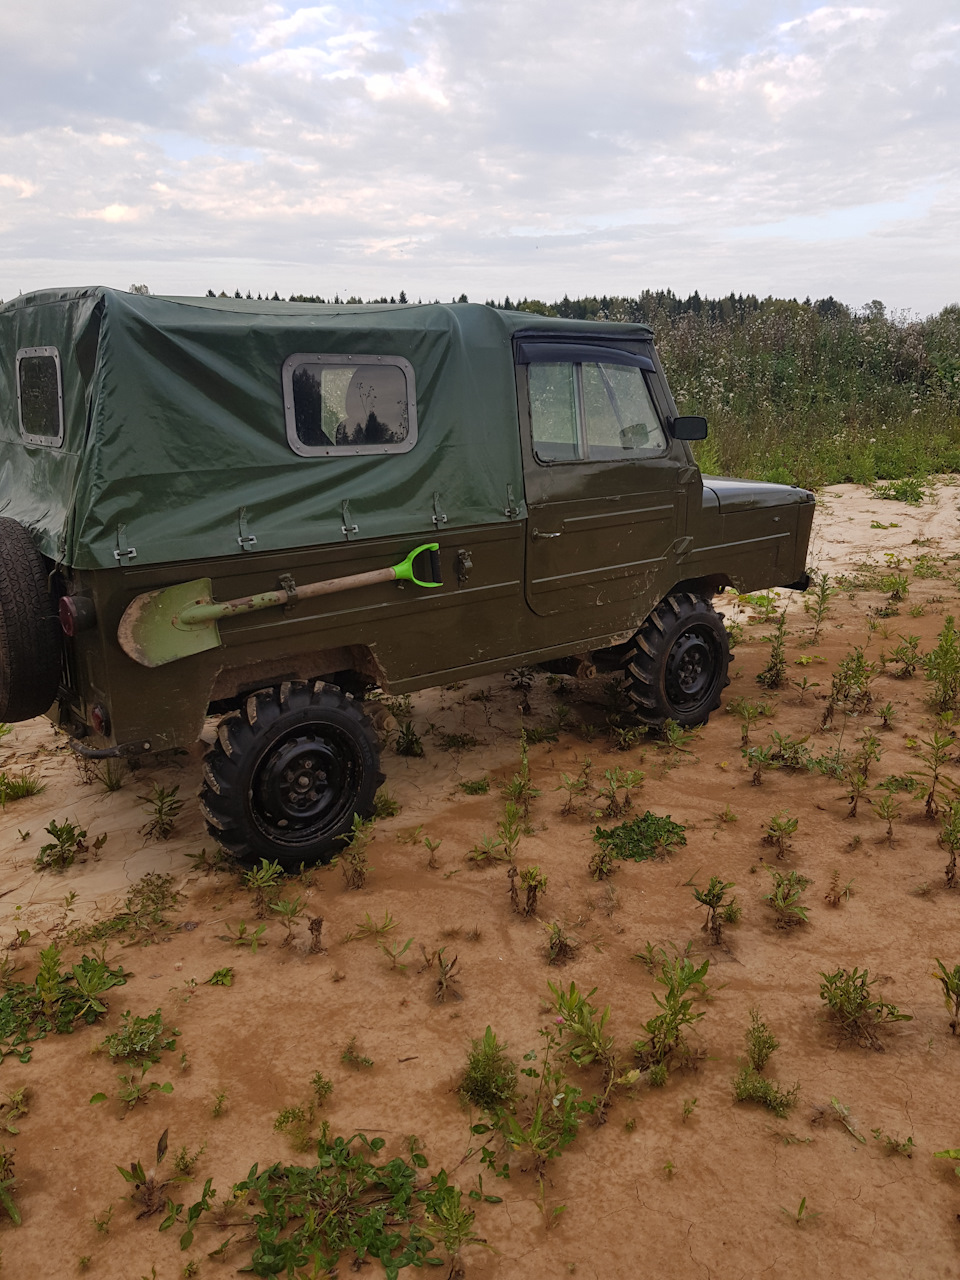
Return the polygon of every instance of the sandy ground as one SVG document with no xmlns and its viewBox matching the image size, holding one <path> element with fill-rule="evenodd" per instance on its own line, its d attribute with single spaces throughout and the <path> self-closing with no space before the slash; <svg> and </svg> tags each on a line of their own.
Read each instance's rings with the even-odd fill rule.
<svg viewBox="0 0 960 1280">
<path fill-rule="evenodd" d="M 255 928 L 252 899 L 233 872 L 196 866 L 197 852 L 214 848 L 190 799 L 167 842 L 145 839 L 143 797 L 156 782 L 191 798 L 199 784 L 200 752 L 129 774 L 116 792 L 84 778 L 46 721 L 17 726 L 0 743 L 0 770 L 33 772 L 45 791 L 7 806 L 0 825 L 0 952 L 33 978 L 40 950 L 75 924 L 111 916 L 144 873 L 171 874 L 184 896 L 155 945 L 109 944 L 108 955 L 131 972 L 101 1024 L 37 1042 L 29 1064 L 9 1054 L 0 1066 L 0 1098 L 26 1085 L 31 1110 L 2 1141 L 14 1155 L 21 1228 L 0 1215 L 2 1277 L 71 1276 L 86 1256 L 90 1274 L 107 1280 L 174 1279 L 193 1258 L 200 1276 L 228 1275 L 250 1258 L 236 1242 L 220 1262 L 206 1257 L 229 1232 L 205 1225 L 186 1254 L 156 1216 L 138 1220 L 116 1165 L 150 1157 L 166 1128 L 171 1150 L 204 1148 L 192 1184 L 174 1190 L 189 1205 L 209 1176 L 224 1198 L 254 1163 L 306 1161 L 273 1126 L 279 1110 L 308 1099 L 311 1073 L 321 1069 L 335 1085 L 323 1112 L 334 1133 L 384 1137 L 391 1156 L 418 1134 L 433 1172 L 443 1165 L 465 1191 L 478 1184 L 468 1113 L 456 1095 L 470 1042 L 490 1024 L 517 1059 L 537 1048 L 549 1014 L 549 982 L 595 989 L 627 1071 L 657 984 L 635 955 L 650 942 L 710 958 L 709 997 L 692 1039 L 696 1062 L 655 1090 L 645 1080 L 616 1092 L 604 1126 L 588 1121 L 546 1175 L 546 1210 L 567 1206 L 550 1227 L 539 1209 L 535 1177 L 515 1156 L 512 1177 L 493 1186 L 503 1203 L 477 1205 L 476 1230 L 496 1251 L 469 1246 L 463 1256 L 469 1277 L 713 1277 L 960 1277 L 960 1182 L 935 1151 L 960 1145 L 960 1037 L 951 1036 L 933 963 L 960 964 L 959 897 L 943 888 L 945 856 L 921 803 L 904 799 L 892 846 L 868 802 L 849 820 L 841 783 L 813 773 L 770 772 L 756 788 L 740 756 L 740 721 L 722 711 L 679 753 L 650 741 L 618 753 L 604 733 L 588 742 L 573 732 L 531 747 L 533 833 L 520 842 L 518 865 L 538 864 L 549 880 L 535 920 L 511 912 L 504 867 L 476 868 L 465 856 L 503 813 L 499 783 L 519 767 L 517 695 L 504 680 L 483 681 L 417 696 L 413 716 L 427 752 L 422 760 L 384 752 L 384 769 L 401 813 L 377 823 L 366 887 L 349 892 L 337 867 L 323 868 L 283 887 L 323 920 L 324 954 L 282 945 L 284 926 L 269 918 L 256 955 L 219 939 L 243 920 Z M 769 627 L 740 605 L 744 631 L 725 698 L 767 699 L 772 715 L 753 728 L 753 742 L 766 744 L 772 730 L 804 737 L 817 755 L 836 746 L 837 732 L 816 732 L 832 671 L 854 644 L 874 658 L 912 632 L 927 651 L 958 599 L 960 490 L 945 482 L 921 508 L 876 499 L 854 485 L 823 492 L 809 562 L 845 582 L 816 645 L 800 597 L 787 591 L 789 675 L 819 687 L 766 694 L 754 680 L 769 654 Z M 645 771 L 633 804 L 686 824 L 687 845 L 660 862 L 624 863 L 606 883 L 589 877 L 595 803 L 563 817 L 560 773 L 575 773 L 588 756 L 595 781 L 616 766 Z M 181 1036 L 150 1076 L 175 1087 L 126 1112 L 114 1098 L 116 1070 L 96 1047 L 126 1009 L 142 1015 L 159 1008 Z M 881 732 L 875 711 L 836 721 L 846 747 L 865 729 L 876 730 L 884 750 L 870 781 L 918 768 L 917 744 L 936 727 L 923 679 L 877 678 L 873 705 L 894 704 L 892 728 Z M 913 1017 L 883 1031 L 884 1053 L 842 1043 L 821 1012 L 820 972 L 858 965 L 880 980 L 882 995 Z M 801 1092 L 788 1119 L 734 1100 L 731 1089 L 751 1008 L 757 1008 L 781 1042 L 766 1073 Z M 760 829 L 779 810 L 800 818 L 785 862 L 808 878 L 809 925 L 784 932 L 773 925 Z M 100 853 L 58 875 L 32 869 L 49 820 L 70 820 L 107 839 Z M 734 883 L 743 918 L 709 947 L 691 889 L 716 874 Z M 884 593 L 860 586 L 862 561 L 880 565 L 899 556 L 911 587 L 897 614 L 876 618 Z M 435 1002 L 436 969 L 419 972 L 419 945 L 459 956 L 461 1001 Z M 412 938 L 406 970 L 395 970 L 372 938 L 345 940 L 361 920 L 394 918 L 389 940 Z M 576 718 L 604 722 L 604 679 L 569 684 L 562 696 Z M 547 965 L 545 926 L 559 921 L 579 945 L 564 968 Z M 528 726 L 546 722 L 559 700 L 543 674 L 536 677 Z M 439 733 L 473 734 L 482 745 L 459 753 L 438 749 Z M 913 1156 L 890 1155 L 872 1129 L 915 1142 Z M 362 1072 L 340 1062 L 350 1037 L 375 1064 Z M 834 870 L 853 895 L 834 908 L 824 901 Z M 571 1067 L 571 1079 L 589 1094 L 600 1087 L 597 1075 Z M 202 985 L 222 965 L 236 968 L 232 987 Z M 831 1098 L 848 1107 L 861 1142 L 837 1121 Z M 464 795 L 459 782 L 489 777 L 489 795 Z M 915 557 L 928 556 L 940 577 L 918 578 Z M 10 951 L 15 929 L 31 931 L 26 945 Z M 802 1198 L 817 1217 L 792 1220 Z M 92 1222 L 113 1206 L 107 1232 Z M 421 838 L 442 842 L 432 859 Z M 65 963 L 89 949 L 66 946 Z"/>
</svg>

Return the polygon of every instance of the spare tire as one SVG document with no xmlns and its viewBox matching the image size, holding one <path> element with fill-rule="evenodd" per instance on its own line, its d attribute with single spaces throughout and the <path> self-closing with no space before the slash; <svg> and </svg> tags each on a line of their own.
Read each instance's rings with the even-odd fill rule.
<svg viewBox="0 0 960 1280">
<path fill-rule="evenodd" d="M 62 633 L 47 582 L 47 571 L 42 557 L 27 530 L 16 520 L 0 516 L 0 721 L 17 722 L 32 718 L 48 710 L 56 698 L 60 679 Z"/>
</svg>

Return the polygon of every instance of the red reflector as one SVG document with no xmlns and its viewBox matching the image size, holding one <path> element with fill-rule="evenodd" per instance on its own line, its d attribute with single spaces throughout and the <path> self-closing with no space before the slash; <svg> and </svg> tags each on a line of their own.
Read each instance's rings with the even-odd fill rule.
<svg viewBox="0 0 960 1280">
<path fill-rule="evenodd" d="M 97 734 L 101 736 L 107 736 L 109 732 L 109 717 L 106 709 L 99 705 L 95 705 L 90 713 L 92 726 Z"/>
<path fill-rule="evenodd" d="M 65 635 L 72 637 L 78 633 L 94 626 L 96 619 L 95 608 L 92 599 L 82 596 L 62 596 L 59 602 L 58 611 L 60 624 Z"/>
</svg>

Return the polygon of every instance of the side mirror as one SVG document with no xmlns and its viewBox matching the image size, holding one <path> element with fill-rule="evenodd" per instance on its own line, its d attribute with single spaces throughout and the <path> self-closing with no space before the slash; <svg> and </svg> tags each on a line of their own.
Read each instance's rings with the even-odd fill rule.
<svg viewBox="0 0 960 1280">
<path fill-rule="evenodd" d="M 708 425 L 706 417 L 694 416 L 682 416 L 674 419 L 672 425 L 672 432 L 675 439 L 687 441 L 697 441 L 706 439 L 708 434 Z"/>
</svg>

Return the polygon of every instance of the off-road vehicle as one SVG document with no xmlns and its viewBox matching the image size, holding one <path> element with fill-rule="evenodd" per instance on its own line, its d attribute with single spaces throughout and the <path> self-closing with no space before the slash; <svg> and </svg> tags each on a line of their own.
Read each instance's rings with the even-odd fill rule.
<svg viewBox="0 0 960 1280">
<path fill-rule="evenodd" d="M 289 866 L 332 856 L 355 815 L 369 816 L 381 780 L 377 742 L 362 699 L 374 687 L 398 693 L 514 667 L 603 652 L 624 670 L 624 699 L 645 722 L 704 723 L 728 681 L 729 640 L 711 599 L 722 588 L 802 587 L 814 496 L 797 487 L 701 477 L 688 442 L 706 436 L 705 419 L 679 416 L 648 329 L 639 325 L 569 321 L 477 305 L 339 306 L 142 296 L 97 287 L 33 293 L 0 306 L 0 720 L 48 715 L 86 756 L 142 755 L 196 742 L 209 715 L 222 716 L 204 767 L 200 806 L 220 846 L 240 858 L 269 857 Z"/>
</svg>

